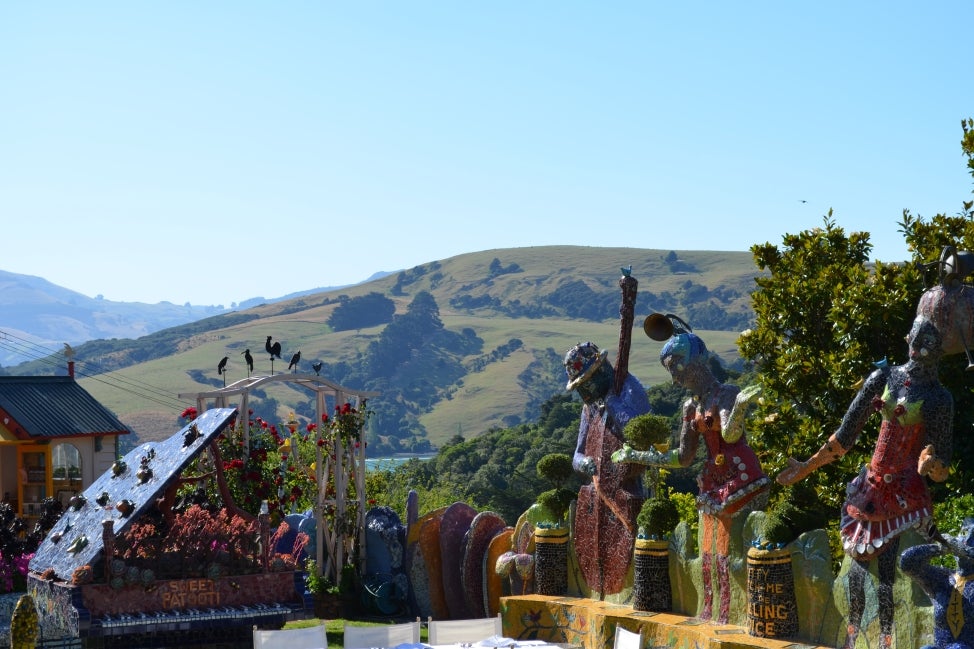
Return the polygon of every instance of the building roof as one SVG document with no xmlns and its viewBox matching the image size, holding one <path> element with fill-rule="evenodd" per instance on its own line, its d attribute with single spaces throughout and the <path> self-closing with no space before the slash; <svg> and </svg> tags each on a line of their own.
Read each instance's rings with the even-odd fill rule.
<svg viewBox="0 0 974 649">
<path fill-rule="evenodd" d="M 0 421 L 20 439 L 50 439 L 81 436 L 126 434 L 130 431 L 120 420 L 79 385 L 72 377 L 56 376 L 17 377 L 0 376 L 0 408 L 12 422 Z"/>
</svg>

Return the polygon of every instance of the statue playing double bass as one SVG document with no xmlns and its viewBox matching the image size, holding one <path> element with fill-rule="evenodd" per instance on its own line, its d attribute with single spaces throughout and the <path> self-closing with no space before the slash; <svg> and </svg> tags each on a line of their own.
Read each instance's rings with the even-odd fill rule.
<svg viewBox="0 0 974 649">
<path fill-rule="evenodd" d="M 607 353 L 590 342 L 578 343 L 567 352 L 564 361 L 568 380 L 567 389 L 576 391 L 584 402 L 573 464 L 577 472 L 591 477 L 592 481 L 580 489 L 577 501 L 573 537 L 580 569 L 586 584 L 601 597 L 620 592 L 624 587 L 631 563 L 636 532 L 635 521 L 644 499 L 641 477 L 645 469 L 637 465 L 617 464 L 611 460 L 612 453 L 623 447 L 623 428 L 632 417 L 651 412 L 646 392 L 638 380 L 628 372 L 628 366 L 637 284 L 627 268 L 618 282 L 623 293 L 620 311 L 620 336 L 615 368 L 607 361 Z"/>
</svg>

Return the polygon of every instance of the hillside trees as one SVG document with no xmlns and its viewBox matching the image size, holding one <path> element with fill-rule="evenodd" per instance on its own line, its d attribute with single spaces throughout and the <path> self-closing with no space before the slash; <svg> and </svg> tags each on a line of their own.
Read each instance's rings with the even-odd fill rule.
<svg viewBox="0 0 974 649">
<path fill-rule="evenodd" d="M 391 322 L 395 311 L 395 303 L 381 293 L 373 291 L 365 295 L 344 300 L 333 310 L 327 321 L 328 325 L 335 331 L 361 329 Z"/>
<path fill-rule="evenodd" d="M 469 331 L 459 333 L 446 330 L 440 318 L 438 304 L 428 291 L 420 291 L 414 296 L 405 313 L 395 316 L 355 362 L 331 365 L 325 369 L 334 380 L 353 388 L 379 392 L 384 396 L 369 403 L 372 413 L 367 439 L 371 456 L 405 451 L 424 452 L 431 449 L 424 429 L 418 420 L 419 415 L 442 398 L 442 388 L 459 380 L 467 371 L 458 360 L 462 356 L 479 351 L 482 341 Z"/>
<path fill-rule="evenodd" d="M 569 393 L 561 392 L 544 403 L 538 422 L 505 429 L 492 430 L 470 441 L 456 436 L 432 459 L 425 461 L 413 460 L 388 471 L 372 483 L 380 492 L 370 492 L 369 496 L 394 508 L 404 518 L 406 497 L 410 489 L 416 489 L 420 496 L 421 514 L 454 501 L 465 501 L 480 510 L 495 511 L 511 524 L 535 501 L 537 495 L 549 487 L 537 474 L 536 465 L 541 458 L 552 453 L 573 453 L 582 404 Z M 564 486 L 575 490 L 579 487 L 578 476 L 572 476 Z"/>
</svg>

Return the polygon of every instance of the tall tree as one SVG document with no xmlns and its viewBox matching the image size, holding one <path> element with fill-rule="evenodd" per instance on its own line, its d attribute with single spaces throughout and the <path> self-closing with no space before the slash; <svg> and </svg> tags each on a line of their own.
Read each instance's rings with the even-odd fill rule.
<svg viewBox="0 0 974 649">
<path fill-rule="evenodd" d="M 877 362 L 901 363 L 906 361 L 905 335 L 909 332 L 919 298 L 932 278 L 926 277 L 922 266 L 938 260 L 946 244 L 974 251 L 974 216 L 969 202 L 964 202 L 964 211 L 952 218 L 939 213 L 929 221 L 905 211 L 899 227 L 912 251 L 912 263 L 868 263 L 872 247 L 867 233 L 848 233 L 836 226 L 830 209 L 822 227 L 784 236 L 782 247 L 767 243 L 751 247 L 757 266 L 770 274 L 756 279 L 758 290 L 751 295 L 757 323 L 739 338 L 741 357 L 753 362 L 764 390 L 748 434 L 754 446 L 761 450 L 766 469 L 773 475 L 784 467 L 788 456 L 807 458 L 836 430 L 862 379 L 872 371 Z M 967 359 L 947 358 L 941 366 L 941 377 L 957 401 L 954 431 L 954 473 L 942 489 L 972 489 L 974 472 L 956 461 L 974 450 L 967 433 L 974 422 L 973 376 L 964 373 Z M 807 478 L 823 505 L 838 511 L 846 484 L 872 452 L 880 420 L 871 420 L 855 447 L 840 461 L 827 465 Z M 974 121 L 965 120 L 962 146 L 974 175 Z"/>
</svg>

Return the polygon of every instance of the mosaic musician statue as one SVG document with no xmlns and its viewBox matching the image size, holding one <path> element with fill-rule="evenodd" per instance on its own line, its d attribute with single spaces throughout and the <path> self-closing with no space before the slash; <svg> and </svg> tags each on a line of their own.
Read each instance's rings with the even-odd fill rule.
<svg viewBox="0 0 974 649">
<path fill-rule="evenodd" d="M 575 470 L 593 480 L 581 488 L 578 497 L 573 532 L 574 543 L 581 572 L 590 589 L 604 595 L 618 593 L 623 589 L 632 559 L 635 536 L 635 520 L 643 502 L 642 467 L 615 464 L 611 460 L 612 453 L 623 446 L 623 428 L 632 417 L 650 412 L 646 391 L 638 380 L 627 371 L 637 284 L 628 269 L 624 269 L 619 282 L 622 294 L 620 339 L 615 368 L 607 361 L 607 353 L 590 342 L 580 343 L 568 350 L 564 361 L 568 380 L 567 389 L 576 391 L 584 402 L 573 463 Z"/>
</svg>

